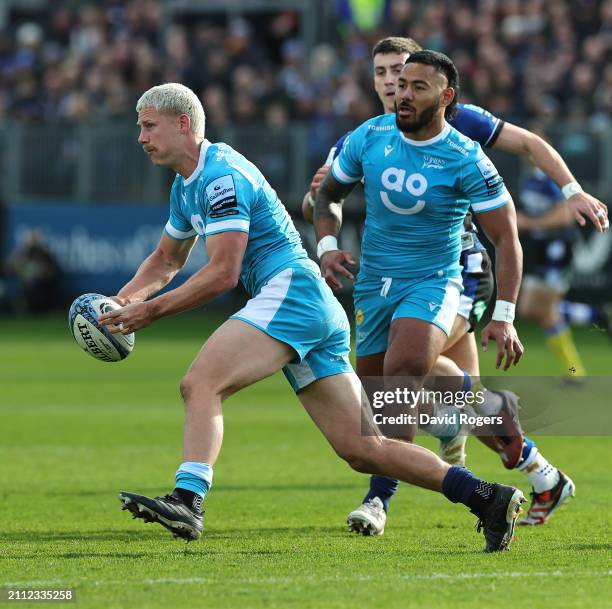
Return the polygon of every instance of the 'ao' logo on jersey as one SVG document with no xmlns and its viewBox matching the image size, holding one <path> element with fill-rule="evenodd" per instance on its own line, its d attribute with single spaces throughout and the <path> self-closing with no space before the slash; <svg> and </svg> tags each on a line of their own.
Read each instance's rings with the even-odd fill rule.
<svg viewBox="0 0 612 609">
<path fill-rule="evenodd" d="M 428 187 L 428 183 L 425 177 L 419 173 L 412 173 L 406 179 L 406 170 L 393 167 L 389 167 L 382 173 L 381 180 L 383 187 L 388 190 L 402 193 L 404 186 L 409 193 L 415 197 L 419 197 L 424 194 Z M 389 210 L 395 213 L 405 215 L 410 215 L 418 213 L 425 207 L 425 200 L 418 200 L 415 205 L 409 208 L 401 208 L 392 203 L 388 193 L 384 191 L 380 191 L 380 196 L 383 203 Z"/>
</svg>

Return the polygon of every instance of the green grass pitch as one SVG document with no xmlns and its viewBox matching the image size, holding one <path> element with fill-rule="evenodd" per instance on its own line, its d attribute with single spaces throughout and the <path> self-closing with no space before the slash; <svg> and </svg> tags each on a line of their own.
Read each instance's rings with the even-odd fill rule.
<svg viewBox="0 0 612 609">
<path fill-rule="evenodd" d="M 227 402 L 225 443 L 215 473 L 215 485 L 207 499 L 205 534 L 200 541 L 186 545 L 158 526 L 131 520 L 120 508 L 117 493 L 122 489 L 158 495 L 171 489 L 181 454 L 182 408 L 178 392 L 179 379 L 218 319 L 204 311 L 158 322 L 138 335 L 135 352 L 119 364 L 101 364 L 81 352 L 68 334 L 64 316 L 33 320 L 0 320 L 0 490 L 2 513 L 0 532 L 0 587 L 75 588 L 78 607 L 203 607 L 222 608 L 459 607 L 593 608 L 612 607 L 610 437 L 542 437 L 537 440 L 544 453 L 577 483 L 578 497 L 556 514 L 547 526 L 520 531 L 510 553 L 483 556 L 484 538 L 474 532 L 475 518 L 462 507 L 449 504 L 441 496 L 404 485 L 391 506 L 387 530 L 382 538 L 362 538 L 345 533 L 345 515 L 360 503 L 368 478 L 352 471 L 331 452 L 280 374 L 240 393 Z M 468 463 L 480 476 L 528 487 L 522 475 L 502 469 L 499 459 L 472 438 L 468 444 Z M 556 364 L 543 345 L 538 330 L 524 326 L 522 336 L 528 350 L 517 374 L 557 374 Z M 585 329 L 576 336 L 591 374 L 610 374 L 611 348 L 605 337 Z M 491 351 L 483 360 L 484 373 L 493 371 Z"/>
</svg>

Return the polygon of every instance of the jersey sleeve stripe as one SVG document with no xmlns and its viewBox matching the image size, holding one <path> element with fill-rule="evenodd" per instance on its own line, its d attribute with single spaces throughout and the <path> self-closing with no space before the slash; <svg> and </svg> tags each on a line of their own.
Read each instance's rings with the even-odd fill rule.
<svg viewBox="0 0 612 609">
<path fill-rule="evenodd" d="M 362 176 L 351 176 L 345 173 L 340 166 L 339 157 L 337 157 L 334 161 L 332 165 L 332 175 L 339 181 L 346 184 L 356 182 L 360 180 Z"/>
<path fill-rule="evenodd" d="M 247 220 L 240 220 L 234 219 L 232 220 L 226 220 L 218 222 L 210 223 L 207 225 L 205 234 L 208 236 L 220 232 L 234 230 L 249 233 L 250 222 Z"/>
<path fill-rule="evenodd" d="M 484 201 L 476 202 L 471 204 L 471 208 L 476 212 L 489 211 L 505 205 L 511 201 L 511 195 L 506 191 L 497 197 Z"/>
<path fill-rule="evenodd" d="M 483 145 L 485 147 L 492 147 L 495 143 L 498 137 L 501 130 L 505 123 L 500 118 L 496 118 L 495 124 L 493 129 L 489 137 Z"/>
<path fill-rule="evenodd" d="M 197 234 L 195 230 L 183 231 L 177 229 L 168 221 L 165 226 L 165 232 L 171 237 L 178 240 L 182 240 L 190 238 Z"/>
</svg>

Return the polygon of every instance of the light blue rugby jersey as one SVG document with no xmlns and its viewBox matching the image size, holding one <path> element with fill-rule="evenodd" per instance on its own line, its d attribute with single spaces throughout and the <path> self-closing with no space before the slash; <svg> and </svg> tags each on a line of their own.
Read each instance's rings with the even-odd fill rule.
<svg viewBox="0 0 612 609">
<path fill-rule="evenodd" d="M 258 169 L 242 155 L 225 143 L 214 143 L 204 140 L 201 147 L 199 162 L 193 174 L 187 180 L 178 174 L 171 189 L 170 216 L 165 228 L 168 235 L 175 239 L 186 239 L 198 235 L 204 237 L 228 231 L 241 231 L 249 234 L 241 272 L 241 280 L 249 294 L 255 295 L 268 280 L 286 268 L 306 267 L 318 272 L 318 267 L 309 259 L 291 219 L 276 193 Z"/>
<path fill-rule="evenodd" d="M 507 204 L 511 198 L 498 172 L 479 145 L 446 123 L 441 133 L 429 140 L 419 142 L 406 138 L 397 127 L 395 114 L 387 114 L 368 120 L 351 133 L 332 165 L 332 174 L 341 183 L 352 183 L 363 179 L 366 204 L 366 220 L 362 243 L 361 266 L 364 272 L 387 277 L 408 278 L 424 277 L 441 271 L 454 275 L 460 274 L 461 235 L 464 218 L 470 206 L 474 212 L 488 211 Z"/>
</svg>

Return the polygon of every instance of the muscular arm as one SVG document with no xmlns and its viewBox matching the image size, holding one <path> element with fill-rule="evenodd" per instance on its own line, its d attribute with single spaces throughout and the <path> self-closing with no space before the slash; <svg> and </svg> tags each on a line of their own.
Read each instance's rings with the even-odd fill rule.
<svg viewBox="0 0 612 609">
<path fill-rule="evenodd" d="M 248 233 L 236 231 L 228 231 L 207 237 L 206 245 L 209 257 L 208 263 L 193 275 L 181 286 L 149 301 L 151 316 L 154 319 L 188 310 L 206 304 L 218 296 L 234 288 L 238 284 L 244 253 L 248 240 Z"/>
<path fill-rule="evenodd" d="M 518 237 L 516 225 L 516 212 L 512 202 L 496 209 L 478 214 L 478 220 L 485 233 L 495 248 L 496 262 L 497 299 L 516 303 L 518 296 L 522 273 L 522 249 Z"/>
<path fill-rule="evenodd" d="M 317 242 L 326 236 L 337 237 L 342 223 L 342 214 L 341 201 L 353 190 L 354 184 L 345 185 L 337 181 L 329 171 L 317 192 L 314 210 L 314 225 Z M 332 247 L 320 257 L 322 275 L 333 290 L 340 290 L 343 286 L 336 276 L 337 273 L 349 279 L 354 279 L 353 275 L 345 266 L 357 264 L 350 252 L 336 249 Z"/>
<path fill-rule="evenodd" d="M 161 317 L 177 313 L 203 305 L 232 288 L 237 284 L 248 239 L 248 234 L 236 231 L 229 231 L 207 237 L 207 246 L 209 257 L 209 262 L 179 287 L 146 302 L 134 302 L 100 317 L 98 322 L 111 327 L 111 332 L 121 332 L 125 334 L 142 329 Z"/>
<path fill-rule="evenodd" d="M 335 179 L 330 171 L 328 172 L 317 192 L 314 209 L 314 225 L 317 241 L 327 235 L 338 236 L 342 222 L 341 203 L 352 190 L 356 184 L 343 184 Z"/>
<path fill-rule="evenodd" d="M 130 303 L 141 302 L 159 291 L 169 283 L 186 262 L 196 239 L 174 240 L 164 232 L 156 248 L 143 262 L 132 279 L 116 294 L 125 304 Z"/>
<path fill-rule="evenodd" d="M 567 184 L 576 180 L 559 153 L 541 137 L 534 133 L 510 123 L 505 123 L 494 144 L 494 148 L 529 158 L 533 164 L 544 172 L 561 188 Z M 582 226 L 586 223 L 583 214 L 589 217 L 599 232 L 607 229 L 607 207 L 599 200 L 584 191 L 574 195 L 568 199 L 568 205 L 576 221 Z M 596 215 L 601 208 L 603 215 Z"/>
<path fill-rule="evenodd" d="M 522 250 L 518 238 L 516 226 L 516 213 L 512 200 L 509 203 L 496 209 L 478 214 L 479 221 L 488 238 L 495 245 L 496 261 L 497 301 L 517 302 L 522 272 Z M 484 328 L 481 334 L 481 342 L 485 352 L 492 337 L 497 344 L 496 368 L 500 367 L 505 356 L 504 370 L 508 370 L 512 364 L 516 365 L 521 359 L 524 349 L 510 320 L 503 321 L 497 320 L 495 318 Z"/>
</svg>

